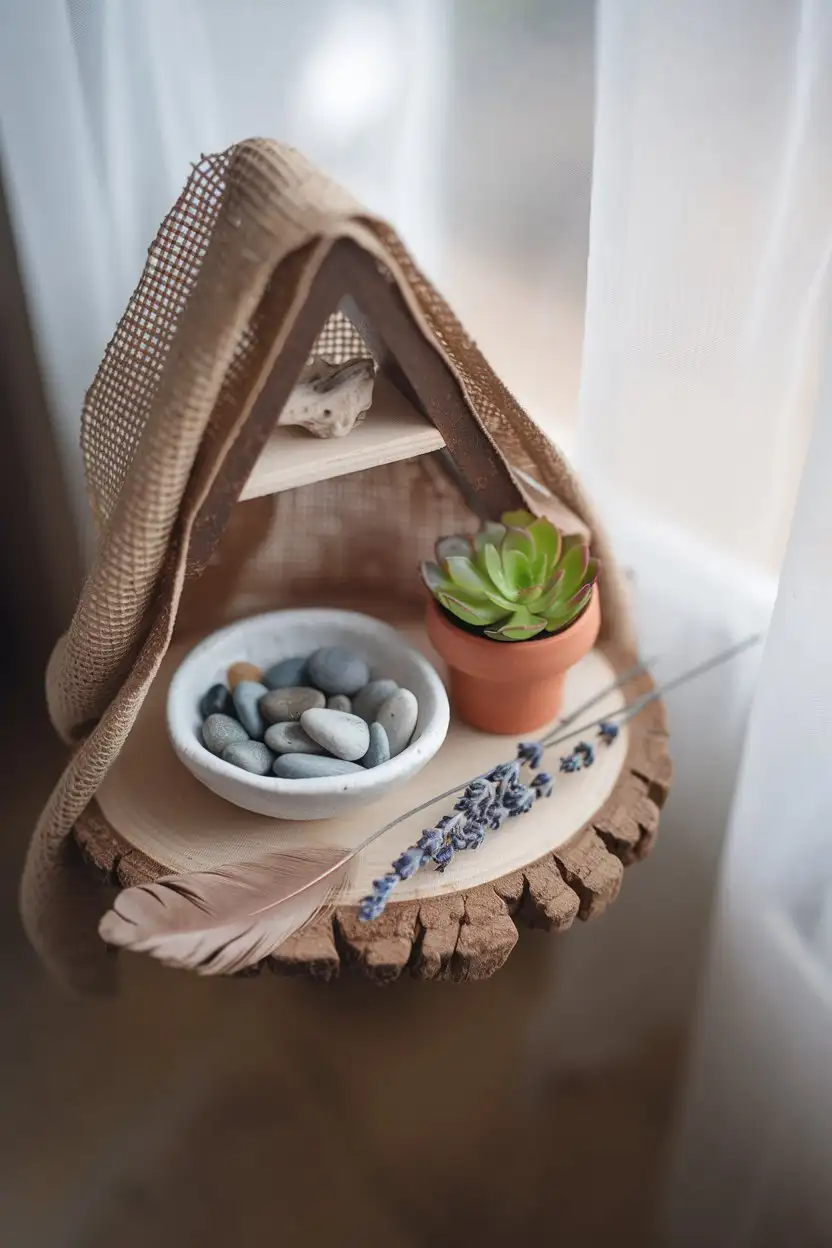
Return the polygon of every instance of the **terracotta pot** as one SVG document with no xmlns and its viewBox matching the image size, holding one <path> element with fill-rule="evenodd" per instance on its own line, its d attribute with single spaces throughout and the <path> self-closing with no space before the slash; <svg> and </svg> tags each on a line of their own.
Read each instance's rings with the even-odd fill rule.
<svg viewBox="0 0 832 1248">
<path fill-rule="evenodd" d="M 449 667 L 452 709 L 467 723 L 484 731 L 501 735 L 530 732 L 548 724 L 559 714 L 566 672 L 593 648 L 600 628 L 599 596 L 596 591 L 582 616 L 564 632 L 543 639 L 518 642 L 494 641 L 468 632 L 452 623 L 432 599 L 428 605 L 427 626 L 430 641 Z"/>
</svg>

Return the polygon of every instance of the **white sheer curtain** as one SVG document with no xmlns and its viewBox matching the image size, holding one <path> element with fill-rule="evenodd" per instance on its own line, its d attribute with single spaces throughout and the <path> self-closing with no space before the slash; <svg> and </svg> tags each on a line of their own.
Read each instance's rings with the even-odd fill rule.
<svg viewBox="0 0 832 1248">
<path fill-rule="evenodd" d="M 439 0 L 313 0 L 290 6 L 245 0 L 230 6 L 223 0 L 145 0 L 140 4 L 88 0 L 0 0 L 0 156 L 14 230 L 56 429 L 81 525 L 86 519 L 77 450 L 80 406 L 105 346 L 139 276 L 149 242 L 200 153 L 220 150 L 243 137 L 262 134 L 294 144 L 347 184 L 360 199 L 397 222 L 428 269 L 438 263 L 436 171 L 442 150 L 449 12 Z"/>
<path fill-rule="evenodd" d="M 774 1245 L 828 1242 L 832 1225 L 821 1179 L 832 1145 L 829 1123 L 832 871 L 828 853 L 832 790 L 828 743 L 832 670 L 826 653 L 832 521 L 828 488 L 832 465 L 832 385 L 817 405 L 818 343 L 826 321 L 832 213 L 832 8 L 817 2 L 602 0 L 598 19 L 597 114 L 580 434 L 581 464 L 635 574 L 635 594 L 644 648 L 687 661 L 765 622 L 812 421 L 813 436 L 746 746 L 742 782 L 730 829 L 693 1077 L 666 1228 L 669 1243 Z M 561 1012 L 594 970 L 595 1016 L 559 1030 L 576 1059 L 602 1043 L 607 1050 L 684 1008 L 690 998 L 752 682 L 752 663 L 692 688 L 669 709 L 679 775 L 651 866 L 628 885 L 608 921 L 568 947 Z"/>
<path fill-rule="evenodd" d="M 832 1209 L 828 1189 L 832 1134 L 832 779 L 829 744 L 832 733 L 832 664 L 828 655 L 832 591 L 827 575 L 832 535 L 832 339 L 826 351 L 826 373 L 750 723 L 724 862 L 704 997 L 701 1004 L 687 1104 L 678 1145 L 668 1215 L 669 1242 L 682 1245 L 720 1244 L 765 1248 L 832 1243 Z"/>
</svg>

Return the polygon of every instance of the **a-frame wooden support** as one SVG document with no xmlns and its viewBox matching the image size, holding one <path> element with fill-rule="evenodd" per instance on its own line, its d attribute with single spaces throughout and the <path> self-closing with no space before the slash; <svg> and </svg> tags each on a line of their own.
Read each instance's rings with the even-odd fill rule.
<svg viewBox="0 0 832 1248">
<path fill-rule="evenodd" d="M 205 566 L 277 420 L 328 317 L 347 299 L 351 314 L 383 372 L 438 429 L 461 480 L 467 484 L 476 497 L 482 514 L 496 517 L 503 511 L 526 505 L 505 464 L 473 416 L 453 374 L 438 351 L 423 336 L 397 286 L 382 271 L 374 257 L 349 238 L 335 242 L 316 275 L 279 356 L 254 403 L 246 423 L 226 457 L 223 470 L 198 516 L 189 550 L 189 571 L 198 572 Z M 264 298 L 280 298 L 280 291 L 271 290 Z"/>
</svg>

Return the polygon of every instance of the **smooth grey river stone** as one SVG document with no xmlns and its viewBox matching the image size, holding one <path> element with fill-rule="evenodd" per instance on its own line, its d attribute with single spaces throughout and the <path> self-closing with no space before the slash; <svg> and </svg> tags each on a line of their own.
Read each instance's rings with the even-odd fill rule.
<svg viewBox="0 0 832 1248">
<path fill-rule="evenodd" d="M 326 709 L 310 709 L 301 716 L 301 726 L 308 735 L 328 752 L 338 758 L 353 762 L 361 758 L 366 752 L 369 746 L 369 729 L 364 720 L 355 715 L 339 711 Z"/>
<path fill-rule="evenodd" d="M 329 646 L 317 650 L 310 656 L 308 670 L 310 683 L 328 695 L 343 694 L 351 696 L 359 691 L 369 680 L 369 669 L 366 662 L 352 651 L 340 646 Z"/>
<path fill-rule="evenodd" d="M 326 750 L 306 734 L 299 722 L 286 722 L 272 725 L 265 733 L 265 742 L 268 747 L 277 754 L 297 753 L 324 754 Z"/>
<path fill-rule="evenodd" d="M 232 694 L 235 710 L 238 718 L 250 737 L 254 739 L 262 739 L 265 729 L 265 724 L 259 708 L 260 701 L 268 691 L 264 685 L 255 681 L 243 680 L 236 685 Z"/>
<path fill-rule="evenodd" d="M 399 686 L 396 681 L 389 679 L 375 679 L 365 685 L 353 700 L 352 711 L 370 724 L 376 719 L 377 713 L 383 702 L 397 690 Z"/>
<path fill-rule="evenodd" d="M 202 725 L 202 739 L 205 746 L 211 753 L 221 756 L 225 748 L 232 744 L 248 741 L 249 737 L 245 729 L 236 719 L 224 714 L 217 713 L 209 716 Z"/>
<path fill-rule="evenodd" d="M 221 756 L 223 760 L 253 774 L 263 776 L 270 773 L 274 756 L 264 743 L 257 741 L 246 741 L 230 744 L 224 749 Z"/>
<path fill-rule="evenodd" d="M 317 755 L 294 753 L 278 756 L 273 765 L 273 774 L 279 778 L 292 779 L 321 778 L 329 776 L 344 775 L 363 772 L 364 768 L 353 762 Z"/>
<path fill-rule="evenodd" d="M 359 760 L 362 766 L 369 769 L 380 765 L 390 760 L 391 755 L 389 742 L 384 728 L 379 722 L 373 722 L 369 727 L 369 735 L 370 745 L 365 755 Z"/>
<path fill-rule="evenodd" d="M 375 720 L 385 729 L 389 742 L 391 757 L 396 757 L 408 744 L 414 732 L 418 715 L 418 703 L 414 694 L 408 689 L 400 688 L 389 696 L 379 709 Z"/>
<path fill-rule="evenodd" d="M 304 711 L 315 708 L 324 708 L 326 699 L 323 694 L 317 690 L 307 686 L 286 688 L 269 692 L 260 701 L 260 711 L 268 723 L 273 724 L 299 721 Z"/>
<path fill-rule="evenodd" d="M 268 668 L 265 672 L 263 678 L 263 683 L 271 690 L 304 686 L 307 679 L 307 656 L 296 656 L 282 660 Z"/>
<path fill-rule="evenodd" d="M 227 686 L 221 683 L 217 683 L 209 688 L 200 700 L 199 710 L 204 719 L 213 714 L 221 714 L 234 716 L 234 710 L 232 696 Z"/>
<path fill-rule="evenodd" d="M 352 713 L 352 706 L 351 699 L 345 695 L 341 694 L 338 694 L 327 697 L 326 708 L 347 713 Z"/>
</svg>

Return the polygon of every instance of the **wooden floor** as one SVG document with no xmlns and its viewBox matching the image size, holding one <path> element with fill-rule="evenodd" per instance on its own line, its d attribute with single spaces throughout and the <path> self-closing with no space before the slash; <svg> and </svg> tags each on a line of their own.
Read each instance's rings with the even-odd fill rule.
<svg viewBox="0 0 832 1248">
<path fill-rule="evenodd" d="M 207 983 L 135 959 L 126 961 L 122 996 L 109 1003 L 68 998 L 47 981 L 28 949 L 16 918 L 15 889 L 26 834 L 62 758 L 42 717 L 15 707 L 2 718 L 4 773 L 0 932 L 2 1106 L 0 1129 L 0 1240 L 5 1248 L 269 1248 L 338 1243 L 340 1247 L 541 1243 L 623 1248 L 648 1245 L 681 1048 L 673 1037 L 658 1037 L 626 1063 L 585 1076 L 559 1074 L 549 1066 L 535 1024 L 557 978 L 557 938 L 527 931 L 504 972 L 485 985 L 423 985 L 407 980 L 385 990 L 350 981 L 326 988 L 271 978 Z M 562 939 L 581 939 L 580 927 Z"/>
</svg>

